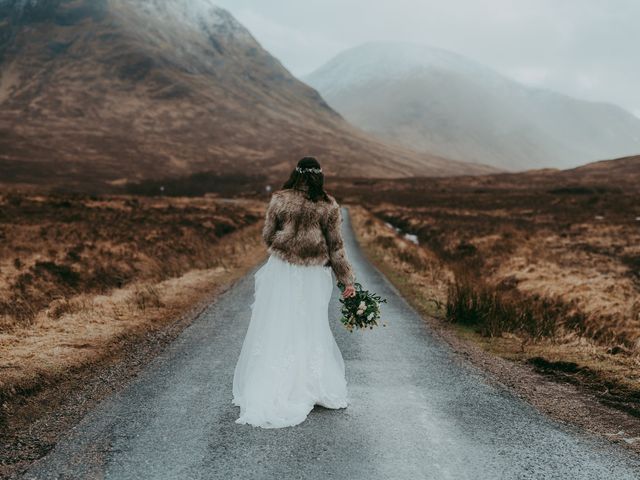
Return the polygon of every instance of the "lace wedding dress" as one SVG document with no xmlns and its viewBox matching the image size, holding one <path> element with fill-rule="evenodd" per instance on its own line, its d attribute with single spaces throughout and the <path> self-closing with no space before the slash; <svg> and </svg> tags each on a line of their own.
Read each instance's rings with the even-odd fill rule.
<svg viewBox="0 0 640 480">
<path fill-rule="evenodd" d="M 272 254 L 255 275 L 255 295 L 250 322 L 236 367 L 233 383 L 233 403 L 240 407 L 240 416 L 235 422 L 268 428 L 278 428 L 296 425 L 303 422 L 315 404 L 334 409 L 346 407 L 348 403 L 344 362 L 329 326 L 328 307 L 333 287 L 331 267 L 317 266 L 304 266 L 290 263 Z"/>
</svg>

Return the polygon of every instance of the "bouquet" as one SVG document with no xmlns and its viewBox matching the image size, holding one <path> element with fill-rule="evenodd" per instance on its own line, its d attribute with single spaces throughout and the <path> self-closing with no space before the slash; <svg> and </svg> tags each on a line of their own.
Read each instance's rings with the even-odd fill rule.
<svg viewBox="0 0 640 480">
<path fill-rule="evenodd" d="M 354 286 L 356 293 L 353 297 L 343 298 L 339 298 L 342 305 L 341 310 L 342 316 L 340 320 L 347 329 L 351 332 L 355 329 L 373 328 L 373 326 L 377 326 L 380 318 L 380 304 L 388 301 L 379 296 L 363 289 L 361 284 L 355 282 Z M 339 282 L 338 286 L 341 292 L 345 290 L 345 285 Z"/>
</svg>

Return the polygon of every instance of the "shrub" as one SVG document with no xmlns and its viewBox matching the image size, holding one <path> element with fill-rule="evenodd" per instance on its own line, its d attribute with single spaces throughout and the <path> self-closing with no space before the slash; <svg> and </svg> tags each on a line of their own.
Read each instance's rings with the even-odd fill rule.
<svg viewBox="0 0 640 480">
<path fill-rule="evenodd" d="M 129 301 L 138 309 L 144 311 L 148 308 L 158 308 L 163 306 L 163 302 L 162 302 L 157 288 L 151 285 L 145 285 L 136 288 L 131 295 Z"/>
<path fill-rule="evenodd" d="M 391 236 L 387 236 L 380 235 L 376 236 L 375 241 L 379 246 L 385 249 L 395 248 L 395 241 L 394 237 Z"/>
<path fill-rule="evenodd" d="M 33 269 L 36 274 L 40 274 L 43 272 L 47 272 L 57 279 L 62 284 L 73 288 L 77 286 L 80 280 L 80 276 L 78 272 L 74 271 L 70 266 L 62 264 L 62 266 L 51 261 L 37 261 Z"/>
<path fill-rule="evenodd" d="M 555 336 L 567 313 L 568 307 L 559 301 L 529 297 L 514 291 L 504 292 L 489 285 L 480 279 L 469 276 L 458 276 L 454 282 L 449 286 L 446 310 L 446 317 L 450 322 L 476 327 L 483 336 L 494 337 L 501 336 L 505 331 L 519 334 L 530 340 L 537 340 Z"/>
</svg>

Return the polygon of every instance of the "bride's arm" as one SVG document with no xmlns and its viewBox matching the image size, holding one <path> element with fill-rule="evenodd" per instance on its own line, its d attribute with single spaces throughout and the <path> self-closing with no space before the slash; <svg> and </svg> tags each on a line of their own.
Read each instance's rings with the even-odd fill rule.
<svg viewBox="0 0 640 480">
<path fill-rule="evenodd" d="M 352 267 L 346 255 L 341 230 L 342 217 L 339 205 L 335 202 L 329 213 L 325 232 L 325 236 L 329 252 L 331 266 L 336 276 L 337 281 L 342 283 L 346 286 L 352 286 L 355 280 L 355 278 Z"/>
<path fill-rule="evenodd" d="M 265 221 L 262 233 L 262 237 L 267 246 L 270 246 L 276 233 L 279 228 L 279 222 L 277 212 L 277 203 L 276 194 L 272 195 L 272 196 L 266 212 Z"/>
</svg>

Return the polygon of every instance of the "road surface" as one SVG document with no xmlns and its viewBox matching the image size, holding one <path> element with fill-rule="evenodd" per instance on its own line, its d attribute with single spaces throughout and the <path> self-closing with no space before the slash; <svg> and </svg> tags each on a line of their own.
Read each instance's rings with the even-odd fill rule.
<svg viewBox="0 0 640 480">
<path fill-rule="evenodd" d="M 337 321 L 337 288 L 332 299 L 332 328 L 345 359 L 351 404 L 346 410 L 333 411 L 316 407 L 301 426 L 267 430 L 234 423 L 240 409 L 231 405 L 232 374 L 248 324 L 254 284 L 253 274 L 248 275 L 211 305 L 137 380 L 90 413 L 50 454 L 31 468 L 24 478 L 35 479 L 230 479 L 439 479 L 640 479 L 640 461 L 632 454 L 547 419 L 507 391 L 490 383 L 482 372 L 466 364 L 431 334 L 425 323 L 378 271 L 368 263 L 354 240 L 348 217 L 345 213 L 344 231 L 347 249 L 361 283 L 389 299 L 382 309 L 389 327 L 349 334 Z"/>
</svg>

